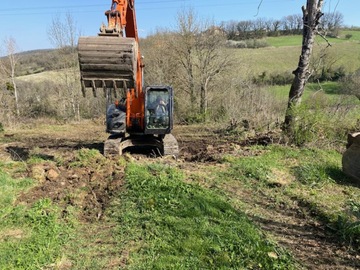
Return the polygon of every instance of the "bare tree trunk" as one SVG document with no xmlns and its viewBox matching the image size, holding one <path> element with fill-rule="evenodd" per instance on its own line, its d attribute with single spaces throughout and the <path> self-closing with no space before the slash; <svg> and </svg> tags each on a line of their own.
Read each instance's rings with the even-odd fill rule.
<svg viewBox="0 0 360 270">
<path fill-rule="evenodd" d="M 10 80 L 11 88 L 11 92 L 12 90 L 14 94 L 15 104 L 15 108 L 16 116 L 20 116 L 19 103 L 19 96 L 15 76 L 16 78 L 15 70 L 16 72 L 16 67 L 18 60 L 18 56 L 16 53 L 16 47 L 17 47 L 15 39 L 14 39 L 10 37 L 4 40 L 5 52 L 7 56 L 6 60 L 2 61 L 0 64 L 1 69 L 4 74 L 5 74 L 6 78 Z"/>
<path fill-rule="evenodd" d="M 319 24 L 319 21 L 323 14 L 321 11 L 324 0 L 307 0 L 307 4 L 306 9 L 303 5 L 302 9 L 303 13 L 303 36 L 302 49 L 297 69 L 293 73 L 295 76 L 289 93 L 289 97 L 287 109 L 285 117 L 284 126 L 285 131 L 291 132 L 295 122 L 295 120 L 293 112 L 293 108 L 297 106 L 301 103 L 301 99 L 304 91 L 305 86 L 311 73 L 309 70 L 310 58 L 312 53 L 314 40 L 317 33 L 317 29 Z"/>
</svg>

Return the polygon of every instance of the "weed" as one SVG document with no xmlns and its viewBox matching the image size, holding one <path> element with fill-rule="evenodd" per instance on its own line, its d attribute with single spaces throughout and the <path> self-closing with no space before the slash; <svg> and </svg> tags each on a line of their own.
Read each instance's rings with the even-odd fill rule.
<svg viewBox="0 0 360 270">
<path fill-rule="evenodd" d="M 297 178 L 301 183 L 305 184 L 310 187 L 318 186 L 318 185 L 331 182 L 334 182 L 334 180 L 330 178 L 327 171 L 328 167 L 326 165 L 322 164 L 321 164 L 308 163 L 301 166 L 296 167 L 294 168 L 294 172 Z"/>
<path fill-rule="evenodd" d="M 335 222 L 331 225 L 329 227 L 335 231 L 335 232 L 340 238 L 342 240 L 348 244 L 354 247 L 358 250 L 360 250 L 360 221 L 359 219 L 355 220 L 353 220 L 346 215 L 342 214 L 340 216 L 339 214 L 337 221 Z"/>
</svg>

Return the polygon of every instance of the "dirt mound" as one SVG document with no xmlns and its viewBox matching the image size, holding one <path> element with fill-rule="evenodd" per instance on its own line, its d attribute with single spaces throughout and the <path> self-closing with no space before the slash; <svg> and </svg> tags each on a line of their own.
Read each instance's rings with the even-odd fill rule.
<svg viewBox="0 0 360 270">
<path fill-rule="evenodd" d="M 52 163 L 37 164 L 28 169 L 28 176 L 35 179 L 39 182 L 37 186 L 20 196 L 18 200 L 24 202 L 31 203 L 41 198 L 49 198 L 62 207 L 65 215 L 68 206 L 75 206 L 83 211 L 81 214 L 85 220 L 101 219 L 104 211 L 109 204 L 111 199 L 113 198 L 123 185 L 124 168 L 114 165 L 115 163 L 109 162 L 107 166 L 104 166 L 100 169 L 88 167 L 71 167 L 71 159 L 61 166 L 57 166 Z"/>
</svg>

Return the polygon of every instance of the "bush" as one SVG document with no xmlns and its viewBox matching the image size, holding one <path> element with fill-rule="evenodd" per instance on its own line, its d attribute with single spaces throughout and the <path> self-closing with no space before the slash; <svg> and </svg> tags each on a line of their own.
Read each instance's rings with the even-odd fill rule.
<svg viewBox="0 0 360 270">
<path fill-rule="evenodd" d="M 339 66 L 341 67 L 332 68 L 334 67 L 325 68 L 325 67 L 321 69 L 320 73 L 316 74 L 314 74 L 310 80 L 312 82 L 317 82 L 334 81 L 338 81 L 345 77 L 346 75 L 345 67 L 343 66 Z"/>
<path fill-rule="evenodd" d="M 267 74 L 266 70 L 259 75 L 258 76 L 253 78 L 253 83 L 260 85 L 287 85 L 292 83 L 293 81 L 294 75 L 290 72 L 282 72 L 278 73 L 278 72 Z"/>
<path fill-rule="evenodd" d="M 4 128 L 2 123 L 0 121 L 0 133 L 4 132 Z"/>
<path fill-rule="evenodd" d="M 248 39 L 246 40 L 237 41 L 233 40 L 228 40 L 226 43 L 227 46 L 231 48 L 241 48 L 239 49 L 250 48 L 254 49 L 259 48 L 268 47 L 269 45 L 265 39 Z"/>
<path fill-rule="evenodd" d="M 354 73 L 343 77 L 341 81 L 342 91 L 343 94 L 352 95 L 356 96 L 360 101 L 360 69 Z"/>
<path fill-rule="evenodd" d="M 335 143 L 340 143 L 346 141 L 346 134 L 358 128 L 357 118 L 358 116 L 358 112 L 353 102 L 348 104 L 346 99 L 341 99 L 335 100 L 331 99 L 322 92 L 316 92 L 299 106 L 293 109 L 295 124 L 294 124 L 290 140 L 295 144 L 299 146 L 309 145 L 326 147 L 327 146 L 333 147 Z"/>
</svg>

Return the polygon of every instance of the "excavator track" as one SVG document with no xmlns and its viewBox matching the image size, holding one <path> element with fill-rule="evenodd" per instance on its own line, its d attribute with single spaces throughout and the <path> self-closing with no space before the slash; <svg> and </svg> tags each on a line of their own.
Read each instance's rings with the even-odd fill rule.
<svg viewBox="0 0 360 270">
<path fill-rule="evenodd" d="M 111 88 L 115 89 L 124 88 L 135 88 L 136 75 L 137 44 L 134 38 L 126 38 L 118 36 L 98 36 L 94 37 L 79 37 L 78 52 L 80 68 L 82 88 L 84 93 L 86 88 L 92 88 L 96 97 L 95 88 Z"/>
<path fill-rule="evenodd" d="M 121 137 L 111 136 L 105 141 L 104 146 L 104 156 L 115 156 L 122 155 L 124 150 L 129 147 L 151 147 L 157 150 L 156 155 L 165 156 L 172 156 L 177 158 L 179 154 L 179 150 L 178 143 L 175 137 L 171 134 L 167 134 L 162 138 L 151 136 L 147 136 L 145 139 L 144 136 L 139 136 Z"/>
</svg>

